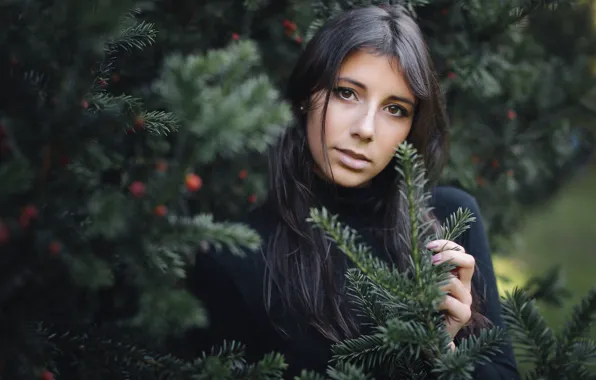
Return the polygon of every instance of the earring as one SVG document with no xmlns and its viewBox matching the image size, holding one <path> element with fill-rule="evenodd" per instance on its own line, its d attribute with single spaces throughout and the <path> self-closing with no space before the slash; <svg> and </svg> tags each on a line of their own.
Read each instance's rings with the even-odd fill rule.
<svg viewBox="0 0 596 380">
<path fill-rule="evenodd" d="M 304 106 L 300 106 L 300 111 L 304 111 Z"/>
</svg>

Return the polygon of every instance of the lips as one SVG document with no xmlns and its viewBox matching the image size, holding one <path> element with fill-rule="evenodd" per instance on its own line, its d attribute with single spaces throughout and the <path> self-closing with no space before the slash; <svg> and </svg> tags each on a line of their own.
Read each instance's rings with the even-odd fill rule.
<svg viewBox="0 0 596 380">
<path fill-rule="evenodd" d="M 366 156 L 362 154 L 355 152 L 351 150 L 345 149 L 340 149 L 338 148 L 339 151 L 355 159 L 370 162 L 371 160 Z"/>
<path fill-rule="evenodd" d="M 363 154 L 359 153 L 349 150 L 339 149 L 335 149 L 339 154 L 339 160 L 341 164 L 349 169 L 356 171 L 362 170 L 371 165 L 371 160 Z"/>
</svg>

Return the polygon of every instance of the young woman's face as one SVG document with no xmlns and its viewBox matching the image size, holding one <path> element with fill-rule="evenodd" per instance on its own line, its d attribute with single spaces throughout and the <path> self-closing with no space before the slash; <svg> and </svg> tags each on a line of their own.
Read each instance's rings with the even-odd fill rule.
<svg viewBox="0 0 596 380">
<path fill-rule="evenodd" d="M 358 187 L 365 186 L 388 165 L 394 156 L 395 150 L 407 137 L 411 128 L 415 106 L 415 98 L 405 78 L 398 68 L 397 62 L 386 57 L 359 51 L 348 56 L 341 66 L 337 86 L 330 97 L 325 123 L 325 146 L 321 141 L 322 116 L 325 95 L 322 91 L 313 97 L 313 109 L 309 112 L 307 120 L 307 132 L 308 144 L 317 166 L 318 173 L 344 187 Z M 329 156 L 329 165 L 325 161 L 324 149 Z"/>
</svg>

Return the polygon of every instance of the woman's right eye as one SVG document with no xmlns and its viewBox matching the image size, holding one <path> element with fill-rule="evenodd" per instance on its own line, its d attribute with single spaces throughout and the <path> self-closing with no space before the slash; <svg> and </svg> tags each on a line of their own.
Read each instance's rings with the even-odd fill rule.
<svg viewBox="0 0 596 380">
<path fill-rule="evenodd" d="M 338 87 L 335 91 L 338 96 L 342 99 L 347 100 L 351 100 L 351 97 L 354 96 L 355 98 L 355 94 L 353 90 L 348 88 Z"/>
</svg>

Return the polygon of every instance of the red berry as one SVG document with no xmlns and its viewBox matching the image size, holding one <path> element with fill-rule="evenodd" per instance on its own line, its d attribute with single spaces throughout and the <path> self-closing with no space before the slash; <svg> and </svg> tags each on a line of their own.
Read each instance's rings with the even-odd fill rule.
<svg viewBox="0 0 596 380">
<path fill-rule="evenodd" d="M 511 169 L 507 171 L 507 175 L 510 177 L 513 177 L 514 175 L 514 170 Z"/>
<path fill-rule="evenodd" d="M 54 241 L 49 244 L 48 249 L 51 255 L 54 256 L 58 254 L 62 250 L 62 246 L 60 242 Z"/>
<path fill-rule="evenodd" d="M 244 169 L 239 172 L 238 176 L 240 179 L 244 179 L 247 178 L 248 172 L 247 174 L 247 170 L 244 170 Z"/>
<path fill-rule="evenodd" d="M 37 208 L 33 205 L 30 204 L 25 207 L 22 212 L 22 216 L 24 216 L 30 219 L 35 218 L 38 216 L 38 212 Z"/>
<path fill-rule="evenodd" d="M 164 205 L 159 205 L 155 207 L 154 212 L 157 215 L 162 217 L 166 215 L 168 210 L 166 206 Z"/>
<path fill-rule="evenodd" d="M 157 162 L 155 166 L 156 171 L 160 172 L 164 172 L 166 171 L 168 167 L 168 163 L 164 160 L 161 160 Z"/>
<path fill-rule="evenodd" d="M 296 38 L 296 42 L 299 44 L 303 43 L 302 42 L 302 38 L 301 36 L 297 36 Z"/>
<path fill-rule="evenodd" d="M 515 111 L 511 110 L 509 110 L 507 114 L 508 119 L 510 120 L 514 120 L 516 117 L 517 116 Z"/>
<path fill-rule="evenodd" d="M 450 71 L 449 70 L 448 75 L 447 73 L 449 79 L 454 79 L 456 78 L 456 74 L 454 72 Z"/>
<path fill-rule="evenodd" d="M 283 25 L 285 29 L 290 31 L 291 32 L 292 32 L 296 30 L 296 24 L 294 23 L 289 20 L 285 19 L 283 22 Z"/>
<path fill-rule="evenodd" d="M 51 372 L 47 370 L 45 370 L 42 372 L 41 379 L 44 380 L 54 380 L 54 374 Z"/>
<path fill-rule="evenodd" d="M 21 227 L 25 229 L 25 228 L 29 227 L 31 220 L 37 218 L 38 214 L 38 212 L 37 208 L 33 205 L 27 205 L 22 211 L 20 216 L 19 219 L 19 223 Z"/>
<path fill-rule="evenodd" d="M 138 198 L 142 197 L 145 193 L 146 188 L 144 184 L 142 182 L 138 181 L 134 181 L 129 187 L 129 191 L 136 197 Z"/>
<path fill-rule="evenodd" d="M 256 203 L 257 199 L 257 196 L 254 194 L 253 194 L 248 197 L 248 202 L 251 203 Z"/>
<path fill-rule="evenodd" d="M 232 34 L 232 39 L 235 40 L 239 40 L 240 37 L 239 34 L 235 33 Z"/>
<path fill-rule="evenodd" d="M 106 87 L 107 85 L 107 81 L 103 80 L 105 79 L 100 79 L 99 81 L 99 85 L 102 87 Z"/>
<path fill-rule="evenodd" d="M 81 102 L 81 106 L 85 109 L 87 109 L 89 105 L 88 101 L 84 99 Z"/>
<path fill-rule="evenodd" d="M 142 117 L 138 116 L 136 116 L 134 123 L 134 128 L 135 130 L 139 130 L 143 128 L 144 124 L 144 121 Z"/>
<path fill-rule="evenodd" d="M 202 187 L 202 178 L 197 175 L 193 173 L 189 173 L 188 175 L 187 173 L 185 180 L 186 186 L 189 191 L 194 192 L 198 190 Z"/>
</svg>

